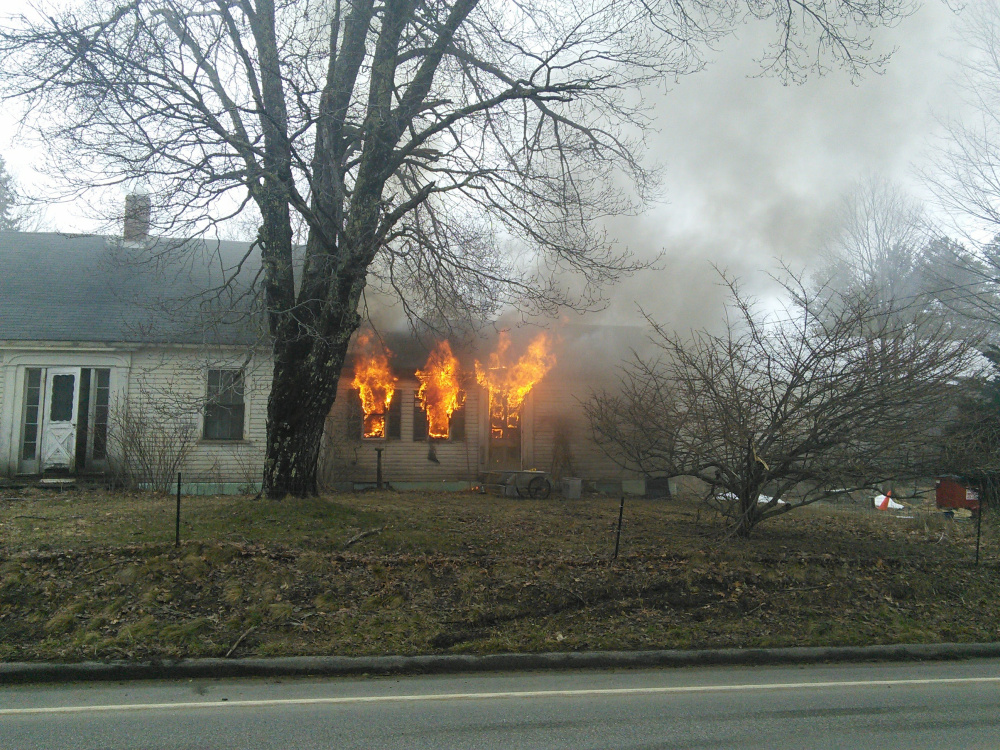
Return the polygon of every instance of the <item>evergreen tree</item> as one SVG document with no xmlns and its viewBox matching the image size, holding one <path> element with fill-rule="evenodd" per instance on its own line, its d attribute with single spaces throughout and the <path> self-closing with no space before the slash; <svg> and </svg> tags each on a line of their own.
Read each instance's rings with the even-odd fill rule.
<svg viewBox="0 0 1000 750">
<path fill-rule="evenodd" d="M 21 198 L 14 178 L 7 169 L 5 160 L 0 156 L 0 231 L 15 231 L 23 229 L 25 218 L 21 204 Z"/>
</svg>

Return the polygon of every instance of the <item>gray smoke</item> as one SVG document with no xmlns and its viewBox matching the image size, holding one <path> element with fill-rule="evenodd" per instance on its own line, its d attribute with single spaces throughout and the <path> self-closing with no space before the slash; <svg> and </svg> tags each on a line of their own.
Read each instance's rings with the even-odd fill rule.
<svg viewBox="0 0 1000 750">
<path fill-rule="evenodd" d="M 743 279 L 747 287 L 765 298 L 772 292 L 765 273 L 777 269 L 777 259 L 808 270 L 835 226 L 839 203 L 856 182 L 874 173 L 899 182 L 921 197 L 924 190 L 912 173 L 922 159 L 938 116 L 959 105 L 949 79 L 955 66 L 950 59 L 960 48 L 952 31 L 955 15 L 942 3 L 930 3 L 894 28 L 875 33 L 882 50 L 897 49 L 883 76 L 870 74 L 855 84 L 839 70 L 799 85 L 784 86 L 773 78 L 751 77 L 770 28 L 747 24 L 721 48 L 706 70 L 682 79 L 670 91 L 656 93 L 659 135 L 650 142 L 650 156 L 664 166 L 664 203 L 636 219 L 620 219 L 609 226 L 610 234 L 643 258 L 663 251 L 662 271 L 642 273 L 610 291 L 611 305 L 598 319 L 623 323 L 638 322 L 637 304 L 671 327 L 713 325 L 721 319 L 723 296 L 712 263 Z"/>
</svg>

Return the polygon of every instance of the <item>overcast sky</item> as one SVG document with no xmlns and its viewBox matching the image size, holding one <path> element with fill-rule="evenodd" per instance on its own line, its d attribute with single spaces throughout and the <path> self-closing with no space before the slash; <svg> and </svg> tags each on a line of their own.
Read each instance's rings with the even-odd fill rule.
<svg viewBox="0 0 1000 750">
<path fill-rule="evenodd" d="M 659 133 L 651 141 L 650 159 L 664 165 L 663 202 L 639 217 L 615 221 L 609 231 L 638 255 L 648 257 L 663 250 L 662 273 L 645 273 L 615 288 L 607 318 L 616 322 L 636 322 L 636 304 L 641 304 L 663 322 L 675 327 L 709 323 L 721 317 L 721 297 L 710 263 L 720 264 L 766 294 L 762 272 L 774 268 L 776 257 L 807 266 L 831 229 L 838 202 L 854 182 L 874 172 L 902 182 L 919 195 L 922 188 L 912 172 L 925 158 L 927 145 L 935 130 L 934 115 L 957 107 L 957 98 L 949 82 L 953 72 L 952 57 L 960 53 L 953 33 L 954 15 L 941 0 L 929 0 L 919 12 L 892 29 L 876 32 L 882 48 L 898 47 L 884 75 L 870 75 L 855 85 L 840 71 L 788 87 L 773 78 L 752 77 L 769 27 L 745 26 L 713 55 L 707 70 L 685 78 L 665 92 L 655 92 Z M 31 170 L 32 153 L 14 138 L 14 119 L 0 114 L 0 148 L 18 180 L 37 190 Z M 49 208 L 46 218 L 51 229 L 92 232 L 96 226 L 70 207 Z"/>
<path fill-rule="evenodd" d="M 846 73 L 835 72 L 799 85 L 784 86 L 773 78 L 752 77 L 768 28 L 747 26 L 721 49 L 707 70 L 684 79 L 659 101 L 660 131 L 651 151 L 665 166 L 664 203 L 640 218 L 616 223 L 614 233 L 639 254 L 663 250 L 666 273 L 638 277 L 616 289 L 611 311 L 615 319 L 634 319 L 637 302 L 673 327 L 701 324 L 721 318 L 721 293 L 710 265 L 719 264 L 765 294 L 762 271 L 774 269 L 777 257 L 799 266 L 808 265 L 834 225 L 838 204 L 856 182 L 875 172 L 902 183 L 919 197 L 925 197 L 913 170 L 925 160 L 928 143 L 935 133 L 935 115 L 951 111 L 960 104 L 951 81 L 959 48 L 953 30 L 955 15 L 941 2 L 931 0 L 916 14 L 877 36 L 883 48 L 898 48 L 883 75 L 870 75 L 853 85 Z"/>
</svg>

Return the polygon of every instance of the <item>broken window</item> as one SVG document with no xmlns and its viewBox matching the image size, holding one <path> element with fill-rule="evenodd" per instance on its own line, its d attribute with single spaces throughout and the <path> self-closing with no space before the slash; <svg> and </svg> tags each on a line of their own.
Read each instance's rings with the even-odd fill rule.
<svg viewBox="0 0 1000 750">
<path fill-rule="evenodd" d="M 371 439 L 401 439 L 401 397 L 400 392 L 397 388 L 385 413 L 371 413 L 366 417 L 363 410 L 360 393 L 357 389 L 351 389 L 348 394 L 347 437 L 352 440 Z M 370 435 L 374 432 L 383 434 Z"/>
<path fill-rule="evenodd" d="M 414 393 L 413 426 L 413 441 L 422 441 L 428 439 L 428 423 L 426 411 L 419 398 Z M 456 441 L 465 439 L 465 407 L 464 403 L 454 410 L 450 416 L 448 440 Z"/>
</svg>

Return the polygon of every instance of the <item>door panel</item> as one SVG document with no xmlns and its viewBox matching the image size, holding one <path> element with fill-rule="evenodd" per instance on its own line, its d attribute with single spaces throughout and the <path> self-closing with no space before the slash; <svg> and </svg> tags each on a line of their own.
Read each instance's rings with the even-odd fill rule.
<svg viewBox="0 0 1000 750">
<path fill-rule="evenodd" d="M 488 428 L 489 470 L 518 470 L 522 469 L 521 410 L 511 410 L 505 398 L 490 393 L 489 397 Z"/>
<path fill-rule="evenodd" d="M 73 470 L 75 463 L 76 427 L 78 416 L 78 404 L 77 391 L 80 381 L 80 368 L 48 368 L 45 373 L 45 404 L 41 428 L 40 471 L 55 468 Z"/>
</svg>

